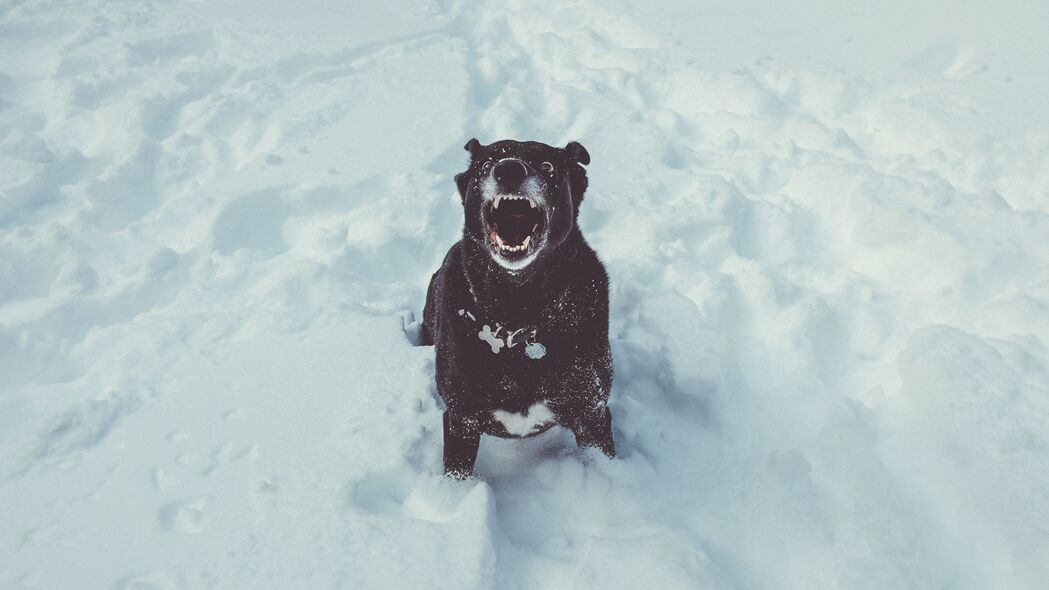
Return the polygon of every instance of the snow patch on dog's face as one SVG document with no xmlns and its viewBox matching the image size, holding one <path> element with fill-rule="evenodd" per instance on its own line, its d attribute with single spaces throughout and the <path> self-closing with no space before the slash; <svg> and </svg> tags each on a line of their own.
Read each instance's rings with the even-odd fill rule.
<svg viewBox="0 0 1049 590">
<path fill-rule="evenodd" d="M 546 183 L 537 176 L 532 175 L 528 177 L 521 185 L 518 191 L 520 195 L 531 199 L 538 203 L 543 202 L 546 188 Z M 498 185 L 492 173 L 486 175 L 481 183 L 482 194 L 486 203 L 494 200 L 498 193 Z"/>
</svg>

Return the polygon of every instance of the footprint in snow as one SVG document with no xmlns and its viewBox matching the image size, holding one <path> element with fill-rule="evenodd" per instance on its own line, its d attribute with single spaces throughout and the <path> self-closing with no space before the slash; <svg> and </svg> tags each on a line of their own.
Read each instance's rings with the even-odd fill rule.
<svg viewBox="0 0 1049 590">
<path fill-rule="evenodd" d="M 172 532 L 183 534 L 197 534 L 203 531 L 206 523 L 205 516 L 209 499 L 204 496 L 188 501 L 173 502 L 161 508 L 158 516 L 163 527 Z"/>
<path fill-rule="evenodd" d="M 351 501 L 355 506 L 374 514 L 391 516 L 402 515 L 414 519 L 437 523 L 442 523 L 465 518 L 487 518 L 491 489 L 486 483 L 478 481 L 459 482 L 438 476 L 428 476 L 402 469 L 371 474 L 354 484 L 351 493 Z"/>
<path fill-rule="evenodd" d="M 144 574 L 134 574 L 121 580 L 115 587 L 120 590 L 171 590 L 184 587 L 176 578 L 168 574 L 162 573 L 148 573 Z"/>
<path fill-rule="evenodd" d="M 258 449 L 256 445 L 252 444 L 239 448 L 235 447 L 232 443 L 226 443 L 216 448 L 212 453 L 211 459 L 211 463 L 201 471 L 202 476 L 207 477 L 221 467 L 230 464 L 236 463 L 247 460 L 254 460 L 258 455 Z"/>
</svg>

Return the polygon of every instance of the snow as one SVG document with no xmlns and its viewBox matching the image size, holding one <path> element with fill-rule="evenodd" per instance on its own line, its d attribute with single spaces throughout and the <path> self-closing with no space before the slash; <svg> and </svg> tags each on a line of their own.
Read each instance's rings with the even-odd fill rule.
<svg viewBox="0 0 1049 590">
<path fill-rule="evenodd" d="M 0 588 L 1040 588 L 1049 577 L 1049 60 L 1045 2 L 734 2 L 389 2 L 364 9 L 333 1 L 89 2 L 0 3 Z M 465 141 L 530 138 L 558 145 L 578 139 L 593 157 L 579 223 L 610 272 L 615 385 L 610 399 L 619 459 L 576 450 L 571 435 L 558 427 L 528 440 L 483 439 L 476 479 L 458 483 L 441 477 L 441 427 L 432 348 L 413 347 L 403 328 L 421 312 L 426 282 L 460 232 L 462 214 L 452 177 L 465 167 Z"/>
</svg>

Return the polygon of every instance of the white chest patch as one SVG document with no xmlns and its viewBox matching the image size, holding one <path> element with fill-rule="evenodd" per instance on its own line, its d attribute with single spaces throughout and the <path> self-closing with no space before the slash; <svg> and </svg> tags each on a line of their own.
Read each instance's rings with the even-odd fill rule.
<svg viewBox="0 0 1049 590">
<path fill-rule="evenodd" d="M 496 410 L 492 412 L 493 417 L 500 422 L 508 433 L 515 436 L 527 436 L 534 433 L 543 426 L 554 420 L 554 415 L 544 402 L 539 402 L 529 407 L 524 414 Z"/>
</svg>

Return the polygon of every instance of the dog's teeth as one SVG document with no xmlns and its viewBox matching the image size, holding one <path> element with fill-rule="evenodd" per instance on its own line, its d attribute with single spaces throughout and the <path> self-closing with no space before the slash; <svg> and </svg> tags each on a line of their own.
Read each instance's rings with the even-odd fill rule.
<svg viewBox="0 0 1049 590">
<path fill-rule="evenodd" d="M 527 235 L 523 243 L 522 248 L 527 248 L 529 244 L 531 236 L 529 235 L 528 237 Z"/>
<path fill-rule="evenodd" d="M 532 229 L 532 233 L 536 232 L 537 228 L 538 228 L 538 224 L 535 224 Z"/>
<path fill-rule="evenodd" d="M 531 208 L 533 208 L 533 209 L 537 207 L 537 204 L 533 200 L 529 198 L 528 200 Z"/>
<path fill-rule="evenodd" d="M 499 196 L 497 196 L 494 201 L 493 206 L 494 209 L 498 209 L 500 202 L 501 201 L 503 197 Z"/>
</svg>

